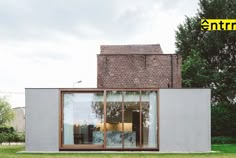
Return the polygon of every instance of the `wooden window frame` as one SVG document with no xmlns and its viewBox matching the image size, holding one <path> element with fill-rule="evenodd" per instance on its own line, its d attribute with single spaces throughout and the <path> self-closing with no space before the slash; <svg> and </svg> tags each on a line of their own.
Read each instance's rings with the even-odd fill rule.
<svg viewBox="0 0 236 158">
<path fill-rule="evenodd" d="M 86 151 L 84 150 L 91 151 L 95 151 L 93 150 L 100 151 L 151 151 L 159 151 L 160 142 L 159 115 L 160 117 L 159 109 L 160 105 L 159 104 L 159 89 L 151 88 L 136 88 L 134 89 L 130 88 L 120 89 L 116 88 L 108 89 L 88 88 L 62 88 L 60 89 L 59 90 L 59 127 L 58 131 L 59 139 L 59 150 L 62 151 L 70 151 L 68 150 L 77 151 L 81 151 L 79 150 Z M 87 145 L 64 145 L 63 142 L 63 116 L 64 118 L 63 111 L 63 106 L 64 98 L 63 96 L 66 92 L 66 94 L 71 93 L 95 93 L 97 92 L 102 92 L 104 97 L 104 144 L 102 145 L 95 145 L 91 144 Z M 139 92 L 139 99 L 140 119 L 140 135 L 142 135 L 142 125 L 141 127 L 142 121 L 142 92 L 145 91 L 156 91 L 157 93 L 157 97 L 156 95 L 157 101 L 157 119 L 157 148 L 143 148 L 142 145 L 142 139 L 144 138 L 140 138 L 139 143 L 139 148 L 124 148 L 124 92 L 126 91 L 134 91 Z M 109 91 L 120 91 L 122 92 L 122 148 L 106 148 L 106 113 L 107 105 L 106 99 L 108 90 Z"/>
</svg>

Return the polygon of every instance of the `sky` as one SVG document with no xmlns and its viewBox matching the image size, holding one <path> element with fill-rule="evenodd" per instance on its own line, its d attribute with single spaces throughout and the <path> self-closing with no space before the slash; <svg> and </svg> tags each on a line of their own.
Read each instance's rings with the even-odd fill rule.
<svg viewBox="0 0 236 158">
<path fill-rule="evenodd" d="M 183 23 L 186 16 L 194 16 L 197 12 L 198 4 L 198 0 L 98 0 L 17 0 L 0 0 L 0 96 L 6 96 L 12 107 L 20 107 L 25 106 L 24 97 L 25 88 L 47 88 L 51 87 L 70 88 L 74 86 L 78 88 L 96 88 L 97 67 L 96 58 L 100 51 L 100 45 L 119 44 L 155 44 L 159 43 L 164 53 L 175 53 L 175 33 L 178 25 Z M 83 83 L 74 84 L 75 82 L 81 80 Z"/>
</svg>

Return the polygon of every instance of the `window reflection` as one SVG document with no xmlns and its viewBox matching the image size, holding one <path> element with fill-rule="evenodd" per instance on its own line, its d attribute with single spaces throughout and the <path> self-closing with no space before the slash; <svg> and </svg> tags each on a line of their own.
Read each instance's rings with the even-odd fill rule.
<svg viewBox="0 0 236 158">
<path fill-rule="evenodd" d="M 99 131 L 104 131 L 104 116 L 103 111 L 104 107 L 103 100 L 104 102 L 103 96 L 103 92 L 99 92 L 101 93 L 72 93 L 64 94 L 64 128 L 63 132 L 64 132 L 63 136 L 64 140 L 64 144 L 103 144 L 104 140 L 104 138 L 103 134 Z"/>
<path fill-rule="evenodd" d="M 157 109 L 157 92 L 155 91 L 131 91 L 107 91 L 106 94 L 106 140 L 104 138 L 105 129 L 104 126 L 104 92 L 84 92 L 63 93 L 63 126 L 62 141 L 64 145 L 102 145 L 106 142 L 105 148 L 157 148 Z"/>
<path fill-rule="evenodd" d="M 156 148 L 157 146 L 157 92 L 153 91 L 142 91 L 141 99 L 142 101 L 142 115 L 143 117 L 142 122 L 142 126 L 143 136 L 142 134 L 143 142 L 143 148 Z"/>
<path fill-rule="evenodd" d="M 124 93 L 124 147 L 127 148 L 135 148 L 140 146 L 140 134 L 141 136 L 140 129 L 140 92 L 138 91 L 127 91 L 125 92 Z"/>
<path fill-rule="evenodd" d="M 107 92 L 106 101 L 106 108 L 107 106 L 106 113 L 106 142 L 107 148 L 122 148 L 122 92 L 120 91 L 109 91 Z"/>
</svg>

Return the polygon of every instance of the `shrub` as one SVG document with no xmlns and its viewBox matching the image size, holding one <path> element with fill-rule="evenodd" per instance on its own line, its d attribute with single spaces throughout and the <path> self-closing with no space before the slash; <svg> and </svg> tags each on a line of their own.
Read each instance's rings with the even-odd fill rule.
<svg viewBox="0 0 236 158">
<path fill-rule="evenodd" d="M 17 139 L 18 139 L 17 142 L 25 142 L 25 133 L 18 133 L 17 136 L 18 136 Z"/>
<path fill-rule="evenodd" d="M 219 104 L 219 105 L 211 107 L 211 133 L 212 137 L 216 137 L 223 136 L 236 138 L 236 106 L 234 105 L 223 104 Z"/>
<path fill-rule="evenodd" d="M 0 127 L 0 133 L 10 133 L 15 132 L 15 129 L 13 127 L 1 126 Z"/>
<path fill-rule="evenodd" d="M 212 144 L 231 144 L 236 143 L 236 138 L 230 137 L 220 136 L 216 136 L 218 137 L 212 137 L 211 140 Z"/>
<path fill-rule="evenodd" d="M 5 133 L 0 133 L 0 144 L 2 144 L 2 143 L 7 141 L 7 137 Z"/>
<path fill-rule="evenodd" d="M 23 133 L 17 133 L 15 129 L 12 127 L 7 127 L 3 126 L 5 127 L 0 127 L 0 144 L 2 144 L 4 142 L 8 142 L 10 144 L 12 142 L 25 142 L 25 134 Z"/>
</svg>

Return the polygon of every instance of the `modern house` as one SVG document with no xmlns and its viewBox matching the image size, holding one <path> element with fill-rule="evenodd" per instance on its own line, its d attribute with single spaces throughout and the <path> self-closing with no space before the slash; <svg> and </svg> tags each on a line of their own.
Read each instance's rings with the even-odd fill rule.
<svg viewBox="0 0 236 158">
<path fill-rule="evenodd" d="M 160 45 L 113 45 L 109 46 L 101 46 L 101 52 L 97 57 L 97 88 L 82 89 L 80 88 L 26 88 L 26 151 L 53 151 L 76 150 L 114 150 L 123 151 L 144 150 L 166 152 L 207 152 L 211 150 L 210 143 L 210 89 L 181 89 L 181 56 L 174 54 L 163 54 Z"/>
</svg>

